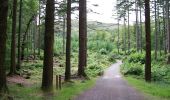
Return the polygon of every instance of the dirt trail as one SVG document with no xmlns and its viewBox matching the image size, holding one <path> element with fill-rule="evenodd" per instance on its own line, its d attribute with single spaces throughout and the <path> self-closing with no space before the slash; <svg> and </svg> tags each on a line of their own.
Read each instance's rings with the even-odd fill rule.
<svg viewBox="0 0 170 100">
<path fill-rule="evenodd" d="M 151 99 L 147 98 L 141 93 L 137 91 L 132 87 L 128 85 L 126 81 L 121 77 L 120 70 L 120 65 L 123 63 L 120 61 L 116 61 L 118 62 L 114 64 L 109 68 L 105 71 L 103 77 L 99 78 L 96 83 L 96 84 L 93 88 L 86 91 L 75 98 L 75 100 L 149 100 Z"/>
</svg>

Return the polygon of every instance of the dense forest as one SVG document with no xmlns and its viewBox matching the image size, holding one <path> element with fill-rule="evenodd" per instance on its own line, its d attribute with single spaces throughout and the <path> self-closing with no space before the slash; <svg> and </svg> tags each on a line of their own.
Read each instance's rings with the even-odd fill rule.
<svg viewBox="0 0 170 100">
<path fill-rule="evenodd" d="M 113 15 L 117 23 L 107 23 L 96 21 L 88 21 L 88 13 L 97 13 L 87 6 L 90 1 L 84 0 L 0 0 L 0 82 L 0 100 L 82 100 L 162 100 L 170 100 L 170 0 L 115 0 L 116 3 L 114 7 Z M 140 95 L 139 97 L 133 94 L 128 94 L 128 90 L 130 93 L 132 88 L 133 92 Z M 100 7 L 96 4 L 92 4 L 93 7 Z M 134 22 L 130 20 L 133 15 Z M 115 94 L 118 90 L 121 94 Z M 151 99 L 144 99 L 145 96 Z M 124 91 L 123 85 L 126 89 Z M 95 90 L 100 92 L 94 92 Z M 92 96 L 93 99 L 89 98 Z M 117 87 L 112 87 L 112 85 Z M 129 99 L 134 96 L 134 98 Z"/>
</svg>

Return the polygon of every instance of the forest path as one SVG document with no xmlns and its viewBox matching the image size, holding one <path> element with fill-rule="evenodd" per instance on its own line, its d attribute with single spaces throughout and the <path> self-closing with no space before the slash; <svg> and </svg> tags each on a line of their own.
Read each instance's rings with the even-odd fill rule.
<svg viewBox="0 0 170 100">
<path fill-rule="evenodd" d="M 120 65 L 123 63 L 120 61 L 116 61 L 118 62 L 114 64 L 105 71 L 103 76 L 97 80 L 96 85 L 92 88 L 79 95 L 74 99 L 77 100 L 150 100 L 148 97 L 148 99 L 141 93 L 136 90 L 132 87 L 128 85 L 126 81 L 123 79 L 120 73 Z"/>
</svg>

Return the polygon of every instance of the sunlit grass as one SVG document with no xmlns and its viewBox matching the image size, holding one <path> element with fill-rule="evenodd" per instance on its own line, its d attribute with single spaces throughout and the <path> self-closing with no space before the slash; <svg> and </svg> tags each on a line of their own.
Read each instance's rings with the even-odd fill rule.
<svg viewBox="0 0 170 100">
<path fill-rule="evenodd" d="M 48 94 L 44 94 L 41 90 L 40 88 L 40 84 L 35 85 L 30 87 L 25 87 L 17 85 L 9 85 L 10 95 L 10 96 L 14 98 L 14 100 L 47 100 L 45 99 L 52 100 L 69 100 L 73 98 L 77 95 L 89 88 L 93 86 L 95 83 L 95 79 L 90 79 L 92 80 L 87 80 L 83 81 L 77 80 L 71 83 L 68 83 L 64 84 L 61 90 L 55 90 L 55 86 L 54 85 L 54 89 L 53 93 Z"/>
<path fill-rule="evenodd" d="M 155 96 L 159 98 L 159 97 L 163 99 L 170 100 L 170 86 L 169 84 L 159 83 L 153 83 L 155 82 L 151 83 L 148 83 L 143 80 L 134 78 L 130 76 L 124 78 L 128 81 L 128 83 L 132 85 L 139 90 L 147 94 L 149 94 Z"/>
</svg>

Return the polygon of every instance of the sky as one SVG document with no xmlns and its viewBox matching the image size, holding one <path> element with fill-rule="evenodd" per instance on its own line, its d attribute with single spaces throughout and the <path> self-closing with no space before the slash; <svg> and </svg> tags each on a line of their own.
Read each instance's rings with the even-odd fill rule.
<svg viewBox="0 0 170 100">
<path fill-rule="evenodd" d="M 113 16 L 115 12 L 116 15 L 116 10 L 115 5 L 116 7 L 116 1 L 118 0 L 87 0 L 87 6 L 88 10 L 89 8 L 93 10 L 93 11 L 98 13 L 100 14 L 90 13 L 90 11 L 87 15 L 87 19 L 90 21 L 97 21 L 107 23 L 117 23 L 116 16 Z M 136 18 L 135 16 L 136 16 L 134 12 L 129 12 L 131 13 L 129 17 L 130 18 L 129 21 L 130 19 L 130 24 L 133 24 L 135 22 Z M 97 7 L 93 6 L 92 4 L 96 4 L 100 6 Z M 142 16 L 142 20 L 144 21 L 144 16 Z M 122 21 L 121 23 L 123 23 Z"/>
<path fill-rule="evenodd" d="M 88 16 L 88 20 L 103 22 L 108 23 L 114 23 L 118 22 L 112 17 L 114 16 L 112 16 L 115 10 L 116 2 L 116 0 L 88 0 L 87 2 L 87 6 L 88 10 L 89 8 L 93 10 L 93 11 L 98 13 L 98 14 L 90 12 L 89 12 L 87 16 Z M 92 4 L 96 4 L 98 5 L 97 7 L 92 5 Z"/>
</svg>

